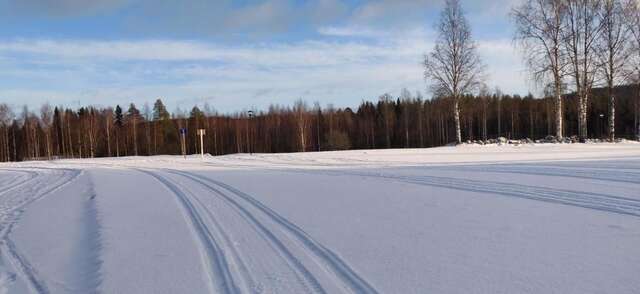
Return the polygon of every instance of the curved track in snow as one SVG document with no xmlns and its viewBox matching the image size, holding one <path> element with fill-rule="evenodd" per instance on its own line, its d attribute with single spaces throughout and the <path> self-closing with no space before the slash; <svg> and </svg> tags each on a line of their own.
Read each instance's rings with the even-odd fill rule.
<svg viewBox="0 0 640 294">
<path fill-rule="evenodd" d="M 81 171 L 68 169 L 41 169 L 40 172 L 35 172 L 35 176 L 21 184 L 14 187 L 20 191 L 1 197 L 0 222 L 0 252 L 3 257 L 17 274 L 28 286 L 33 292 L 42 294 L 50 292 L 45 282 L 40 278 L 36 268 L 33 267 L 27 259 L 23 256 L 10 238 L 10 234 L 13 228 L 19 219 L 24 209 L 30 204 L 37 201 L 71 182 L 81 174 Z M 55 180 L 50 179 L 53 173 Z M 31 185 L 21 185 L 28 182 Z"/>
<path fill-rule="evenodd" d="M 315 240 L 301 229 L 251 196 L 227 184 L 190 172 L 174 170 L 166 170 L 167 176 L 163 172 L 148 170 L 140 170 L 158 180 L 177 197 L 184 209 L 185 215 L 195 232 L 201 245 L 204 267 L 210 267 L 208 274 L 212 288 L 221 293 L 270 292 L 267 288 L 275 286 L 263 284 L 271 270 L 287 268 L 293 276 L 277 283 L 285 283 L 280 290 L 284 292 L 325 293 L 345 292 L 350 293 L 378 293 L 372 285 L 357 274 L 352 268 L 336 254 Z M 246 240 L 259 250 L 249 250 L 235 246 L 238 240 Z"/>
<path fill-rule="evenodd" d="M 263 204 L 254 197 L 243 192 L 227 184 L 197 174 L 184 171 L 171 171 L 172 173 L 181 175 L 205 186 L 216 194 L 223 198 L 243 212 L 246 218 L 267 232 L 270 232 L 264 225 L 257 221 L 257 217 L 250 212 L 250 209 L 258 213 L 269 220 L 270 225 L 275 226 L 277 230 L 285 232 L 289 238 L 297 243 L 296 245 L 304 248 L 304 252 L 313 259 L 316 263 L 321 264 L 326 272 L 331 275 L 332 280 L 341 284 L 342 289 L 355 293 L 378 293 L 366 280 L 361 277 L 344 261 L 336 254 L 315 240 L 303 230 L 283 217 L 273 210 Z"/>
<path fill-rule="evenodd" d="M 226 219 L 222 224 L 214 217 L 217 213 L 203 203 L 203 199 L 176 181 L 160 173 L 146 170 L 142 171 L 153 176 L 175 194 L 183 205 L 187 216 L 197 235 L 203 249 L 203 262 L 206 267 L 210 267 L 208 274 L 213 290 L 219 293 L 234 293 L 259 292 L 268 285 L 262 285 L 254 280 L 255 274 L 245 267 L 255 259 L 260 259 L 253 262 L 277 265 L 279 259 L 290 269 L 299 285 L 292 285 L 292 281 L 288 281 L 290 286 L 309 293 L 326 293 L 315 277 L 276 235 L 246 210 L 232 200 L 223 198 L 224 204 L 230 210 L 234 211 L 236 216 L 252 229 L 247 230 L 224 225 L 230 221 Z M 270 250 L 262 250 L 255 252 L 245 252 L 235 249 L 229 231 L 233 231 L 237 239 L 258 238 L 264 241 Z M 251 256 L 257 254 L 261 257 Z M 237 225 L 238 221 L 232 222 Z"/>
<path fill-rule="evenodd" d="M 218 241 L 214 236 L 211 229 L 199 211 L 202 208 L 197 208 L 189 195 L 183 191 L 174 183 L 167 178 L 162 176 L 155 172 L 139 170 L 155 178 L 164 185 L 176 196 L 183 208 L 185 215 L 198 238 L 202 249 L 201 250 L 211 289 L 211 291 L 221 293 L 238 293 L 239 289 L 231 275 L 230 265 Z"/>
<path fill-rule="evenodd" d="M 0 169 L 0 170 L 13 172 L 25 174 L 24 178 L 22 179 L 15 178 L 11 179 L 10 183 L 5 186 L 4 186 L 2 191 L 0 191 L 0 195 L 6 194 L 7 193 L 24 184 L 29 182 L 39 175 L 38 174 L 38 173 L 34 171 L 27 170 L 7 169 Z"/>
</svg>

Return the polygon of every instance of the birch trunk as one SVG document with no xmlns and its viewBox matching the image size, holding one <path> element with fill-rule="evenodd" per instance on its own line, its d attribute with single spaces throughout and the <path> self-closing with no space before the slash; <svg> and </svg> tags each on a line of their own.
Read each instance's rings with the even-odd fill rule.
<svg viewBox="0 0 640 294">
<path fill-rule="evenodd" d="M 458 97 L 454 97 L 454 119 L 455 123 L 456 139 L 456 143 L 461 145 L 462 141 L 461 133 L 460 116 L 459 101 Z"/>
<path fill-rule="evenodd" d="M 563 137 L 563 114 L 562 99 L 561 90 L 560 79 L 556 77 L 555 86 L 555 103 L 556 109 L 555 114 L 556 134 L 556 138 L 560 141 Z"/>
</svg>

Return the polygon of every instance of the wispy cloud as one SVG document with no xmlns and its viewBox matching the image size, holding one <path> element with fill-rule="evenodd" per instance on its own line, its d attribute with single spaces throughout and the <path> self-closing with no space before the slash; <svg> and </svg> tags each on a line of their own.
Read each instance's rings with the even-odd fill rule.
<svg viewBox="0 0 640 294">
<path fill-rule="evenodd" d="M 82 18 L 84 12 L 101 14 L 94 20 L 119 27 L 124 23 L 133 28 L 133 37 L 118 33 L 115 38 L 104 39 L 97 33 L 79 37 L 31 36 L 0 36 L 0 99 L 15 104 L 25 103 L 35 105 L 46 100 L 72 105 L 75 101 L 103 104 L 150 101 L 164 96 L 172 108 L 183 103 L 208 101 L 225 112 L 254 106 L 265 107 L 271 103 L 289 103 L 298 98 L 352 107 L 363 99 L 375 99 L 385 92 L 396 96 L 404 86 L 413 92 L 426 90 L 421 64 L 422 55 L 432 49 L 434 36 L 431 30 L 441 4 L 441 0 L 395 1 L 379 0 L 353 3 L 339 0 L 314 0 L 310 1 L 272 0 L 243 2 L 192 0 L 189 5 L 179 5 L 173 0 L 99 0 L 89 4 L 75 0 L 64 0 L 61 7 L 48 7 L 53 1 L 26 0 L 23 9 L 8 17 L 5 9 L 9 2 L 0 0 L 0 26 L 8 18 L 30 19 L 38 11 L 66 18 Z M 500 85 L 506 92 L 527 92 L 520 58 L 512 47 L 509 36 L 488 37 L 479 34 L 479 51 L 488 66 L 489 85 Z M 489 21 L 482 12 L 488 10 L 503 12 L 504 8 L 510 6 L 510 0 L 499 0 L 501 4 L 492 6 L 486 1 L 462 1 L 470 16 Z M 239 39 L 232 40 L 211 38 L 210 34 L 238 34 Z M 266 34 L 262 39 L 244 38 L 248 34 Z M 66 26 L 70 23 L 42 21 L 49 24 Z M 183 30 L 189 33 L 185 35 L 167 33 Z M 102 17 L 111 13 L 118 22 Z M 192 105 L 180 105 L 184 109 Z"/>
<path fill-rule="evenodd" d="M 94 0 L 90 1 L 82 0 L 22 0 L 20 1 L 5 1 L 6 3 L 0 3 L 0 7 L 10 8 L 15 13 L 35 16 L 54 17 L 70 17 L 94 14 L 100 12 L 110 11 L 124 6 L 131 2 L 131 0 Z"/>
<path fill-rule="evenodd" d="M 198 41 L 178 41 L 156 40 L 141 41 L 19 40 L 0 44 L 0 60 L 14 60 L 0 67 L 1 90 L 0 97 L 14 97 L 15 101 L 39 101 L 67 96 L 64 101 L 84 100 L 94 103 L 106 99 L 125 102 L 130 98 L 140 102 L 162 96 L 188 101 L 207 98 L 224 110 L 232 110 L 251 106 L 264 107 L 270 103 L 288 103 L 298 98 L 313 100 L 332 101 L 339 105 L 347 106 L 355 104 L 362 99 L 373 99 L 386 92 L 397 95 L 403 86 L 413 91 L 421 91 L 426 88 L 422 78 L 421 57 L 433 47 L 426 35 L 413 32 L 366 41 L 304 41 L 293 43 L 267 43 L 259 45 L 224 46 Z M 522 77 L 518 72 L 519 59 L 508 40 L 480 42 L 480 52 L 490 66 L 491 84 L 500 84 L 506 91 L 517 91 L 522 88 Z M 17 62 L 16 56 L 21 56 L 24 61 Z M 52 94 L 47 96 L 45 89 L 50 89 Z M 30 96 L 29 89 L 36 89 Z M 64 87 L 71 83 L 76 87 Z M 50 88 L 39 88 L 43 84 Z M 39 61 L 47 62 L 43 66 Z"/>
</svg>

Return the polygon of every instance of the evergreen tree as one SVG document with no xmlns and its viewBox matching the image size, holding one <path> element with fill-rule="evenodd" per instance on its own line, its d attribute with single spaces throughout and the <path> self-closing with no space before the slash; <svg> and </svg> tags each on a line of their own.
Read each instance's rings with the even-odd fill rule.
<svg viewBox="0 0 640 294">
<path fill-rule="evenodd" d="M 123 125 L 123 115 L 121 107 L 118 105 L 117 105 L 114 112 L 114 125 L 118 128 L 122 127 Z"/>
<path fill-rule="evenodd" d="M 204 118 L 205 114 L 200 110 L 198 106 L 194 106 L 191 111 L 190 114 L 190 118 L 193 119 L 199 120 L 203 118 Z"/>
<path fill-rule="evenodd" d="M 161 99 L 157 99 L 155 103 L 154 102 L 153 113 L 153 119 L 154 121 L 163 120 L 167 120 L 171 118 L 170 114 L 167 110 Z"/>
</svg>

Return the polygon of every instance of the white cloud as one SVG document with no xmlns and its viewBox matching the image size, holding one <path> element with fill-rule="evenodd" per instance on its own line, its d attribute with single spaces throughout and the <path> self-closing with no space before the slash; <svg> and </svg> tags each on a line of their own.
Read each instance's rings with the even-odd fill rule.
<svg viewBox="0 0 640 294">
<path fill-rule="evenodd" d="M 384 36 L 373 34 L 370 41 L 304 41 L 293 43 L 267 43 L 255 45 L 222 46 L 207 42 L 157 40 L 137 41 L 19 40 L 0 43 L 0 98 L 7 99 L 14 104 L 28 103 L 34 105 L 46 101 L 71 105 L 73 101 L 111 105 L 133 101 L 139 104 L 162 96 L 172 108 L 182 102 L 190 104 L 207 100 L 222 111 L 234 111 L 254 106 L 262 108 L 273 102 L 287 104 L 299 98 L 344 106 L 354 106 L 363 99 L 375 99 L 386 91 L 396 96 L 404 86 L 413 92 L 425 90 L 421 64 L 422 54 L 432 49 L 428 31 L 400 31 Z M 508 40 L 480 41 L 479 52 L 489 66 L 490 85 L 499 85 L 505 92 L 526 92 L 519 58 Z M 192 105 L 180 105 L 186 109 Z"/>
</svg>

